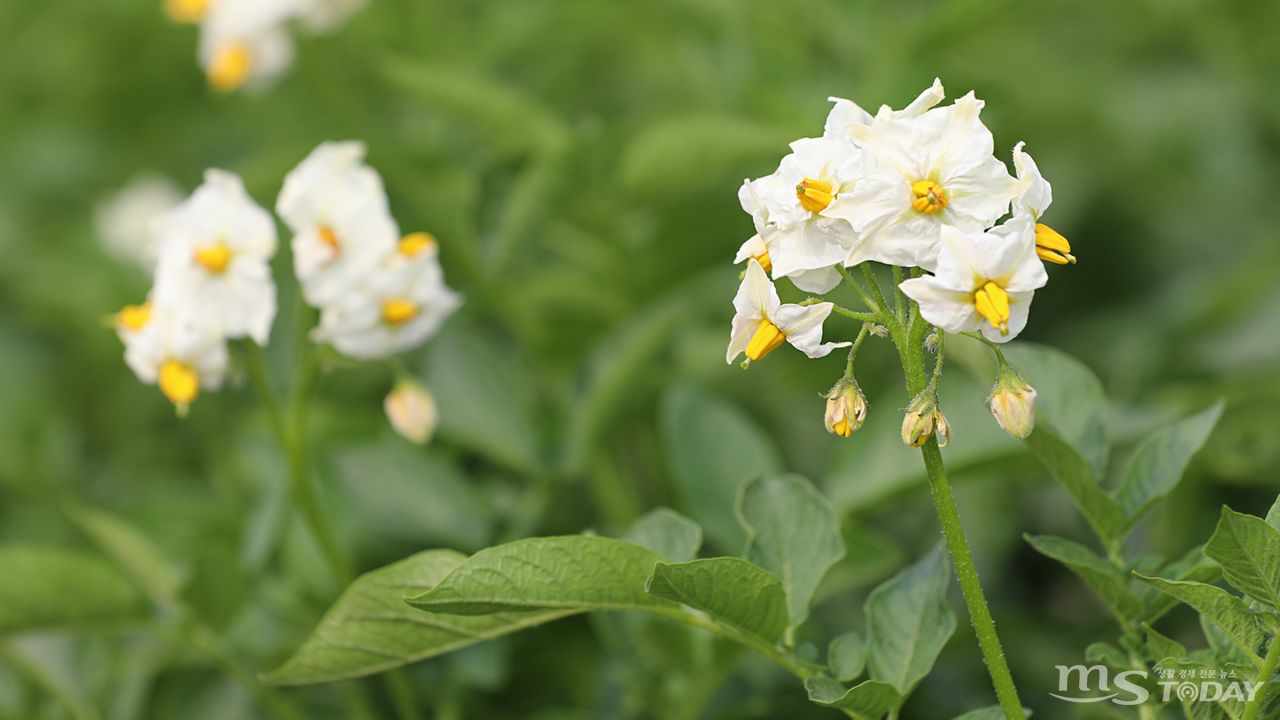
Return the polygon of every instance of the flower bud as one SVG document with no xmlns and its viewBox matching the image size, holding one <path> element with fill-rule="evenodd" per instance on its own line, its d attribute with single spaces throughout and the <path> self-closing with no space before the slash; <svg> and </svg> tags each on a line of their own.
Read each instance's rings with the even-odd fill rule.
<svg viewBox="0 0 1280 720">
<path fill-rule="evenodd" d="M 1024 439 L 1030 435 L 1034 429 L 1036 392 L 1017 372 L 1007 365 L 1003 365 L 1000 369 L 995 385 L 987 400 L 993 415 L 1001 427 L 1015 439 Z"/>
<path fill-rule="evenodd" d="M 416 444 L 425 444 L 431 437 L 439 420 L 434 398 L 424 386 L 413 380 L 400 380 L 384 402 L 384 409 L 391 424 L 398 434 Z"/>
<path fill-rule="evenodd" d="M 846 438 L 861 427 L 866 417 L 867 403 L 856 382 L 849 378 L 842 377 L 826 396 L 827 402 L 824 422 L 828 431 Z"/>
<path fill-rule="evenodd" d="M 922 445 L 934 434 L 939 417 L 945 424 L 945 420 L 937 409 L 937 399 L 935 394 L 927 390 L 917 395 L 906 409 L 906 413 L 902 427 L 902 438 L 904 443 L 910 446 L 917 447 Z"/>
</svg>

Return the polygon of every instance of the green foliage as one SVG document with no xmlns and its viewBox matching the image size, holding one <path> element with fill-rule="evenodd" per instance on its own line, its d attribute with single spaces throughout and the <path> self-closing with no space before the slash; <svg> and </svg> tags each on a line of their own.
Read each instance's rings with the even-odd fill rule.
<svg viewBox="0 0 1280 720">
<path fill-rule="evenodd" d="M 1222 414 L 1224 402 L 1220 401 L 1208 409 L 1160 431 L 1143 440 L 1131 461 L 1115 494 L 1116 500 L 1128 520 L 1129 530 L 1153 503 L 1173 490 L 1183 474 L 1192 456 L 1201 449 Z"/>
<path fill-rule="evenodd" d="M 1204 549 L 1205 554 L 1220 564 L 1225 579 L 1232 585 L 1251 597 L 1264 603 L 1273 610 L 1280 610 L 1280 532 L 1260 518 L 1237 513 L 1224 506 L 1218 527 Z"/>
<path fill-rule="evenodd" d="M 938 655 L 955 630 L 957 619 L 945 602 L 951 576 L 951 566 L 945 551 L 940 547 L 934 549 L 917 563 L 875 589 L 867 599 L 865 610 L 869 629 L 867 666 L 872 680 L 889 683 L 904 698 L 931 669 Z"/>
<path fill-rule="evenodd" d="M 1026 540 L 1039 552 L 1064 564 L 1091 587 L 1124 625 L 1140 622 L 1143 617 L 1143 610 L 1140 600 L 1127 589 L 1129 577 L 1113 564 L 1099 557 L 1083 545 L 1061 538 L 1027 536 Z"/>
<path fill-rule="evenodd" d="M 672 562 L 688 562 L 695 558 L 702 542 L 702 528 L 696 523 L 668 508 L 656 508 L 638 519 L 622 539 L 634 544 L 650 549 Z"/>
<path fill-rule="evenodd" d="M 147 604 L 140 592 L 105 561 L 91 554 L 66 550 L 13 545 L 0 546 L 0 576 L 5 579 L 0 585 L 0 633 L 10 633 L 49 628 L 96 626 L 116 626 L 144 620 L 147 614 Z"/>
<path fill-rule="evenodd" d="M 901 703 L 902 698 L 893 685 L 885 682 L 869 680 L 846 691 L 840 684 L 827 678 L 812 678 L 806 681 L 810 701 L 823 706 L 843 710 L 851 716 L 860 720 L 876 720 Z"/>
<path fill-rule="evenodd" d="M 677 602 L 706 613 L 717 621 L 768 644 L 776 642 L 787 626 L 787 600 L 781 583 L 778 578 L 746 561 L 735 558 L 713 558 L 678 564 L 657 564 L 645 588 L 650 595 Z"/>
<path fill-rule="evenodd" d="M 862 674 L 866 664 L 868 649 L 865 639 L 856 632 L 849 632 L 836 637 L 831 642 L 828 649 L 828 665 L 833 676 L 837 681 L 844 682 L 852 681 Z"/>
</svg>

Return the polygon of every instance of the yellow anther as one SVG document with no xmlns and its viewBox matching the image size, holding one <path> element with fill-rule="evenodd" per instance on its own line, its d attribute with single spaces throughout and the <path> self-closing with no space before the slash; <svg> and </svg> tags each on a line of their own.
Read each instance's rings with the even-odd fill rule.
<svg viewBox="0 0 1280 720">
<path fill-rule="evenodd" d="M 217 51 L 210 62 L 207 70 L 208 80 L 215 89 L 225 92 L 235 91 L 247 80 L 253 65 L 253 58 L 248 48 L 241 44 L 234 44 Z"/>
<path fill-rule="evenodd" d="M 215 274 L 220 274 L 225 271 L 232 257 L 231 252 L 222 242 L 196 247 L 194 255 L 195 262 Z"/>
<path fill-rule="evenodd" d="M 431 248 L 437 245 L 437 241 L 431 234 L 424 232 L 417 232 L 404 236 L 399 242 L 398 249 L 401 254 L 408 257 L 412 257 L 423 251 Z"/>
<path fill-rule="evenodd" d="M 768 319 L 764 319 L 759 327 L 753 335 L 745 351 L 747 358 L 754 361 L 760 360 L 783 343 L 786 339 L 786 335 Z"/>
<path fill-rule="evenodd" d="M 929 214 L 936 213 L 946 208 L 948 203 L 948 198 L 943 188 L 935 182 L 923 179 L 912 186 L 912 191 L 916 198 L 911 205 L 918 211 Z"/>
<path fill-rule="evenodd" d="M 765 272 L 770 272 L 772 268 L 771 258 L 768 252 L 767 251 L 757 256 L 753 256 L 755 260 L 759 263 Z"/>
<path fill-rule="evenodd" d="M 419 312 L 418 306 L 411 302 L 404 300 L 394 299 L 383 302 L 382 309 L 383 320 L 390 325 L 397 326 L 414 318 Z"/>
<path fill-rule="evenodd" d="M 1057 264 L 1076 264 L 1077 258 L 1070 254 L 1071 246 L 1066 238 L 1044 224 L 1037 224 L 1035 228 L 1036 246 L 1037 255 L 1043 260 Z"/>
<path fill-rule="evenodd" d="M 199 380 L 197 372 L 191 365 L 174 359 L 169 359 L 161 366 L 159 374 L 159 386 L 161 390 L 175 406 L 180 416 L 185 416 L 189 404 L 195 400 L 199 393 Z"/>
<path fill-rule="evenodd" d="M 1010 314 L 1008 294 L 1005 290 L 994 282 L 989 281 L 975 293 L 974 302 L 976 310 L 1004 335 L 1008 335 L 1008 325 Z"/>
<path fill-rule="evenodd" d="M 829 184 L 818 180 L 806 178 L 796 186 L 796 194 L 803 208 L 810 212 L 822 212 L 834 199 L 833 187 Z"/>
<path fill-rule="evenodd" d="M 340 244 L 337 236 L 333 230 L 326 226 L 321 226 L 318 233 L 319 239 L 322 243 L 328 246 L 333 250 L 335 254 L 340 252 Z"/>
<path fill-rule="evenodd" d="M 141 330 L 147 323 L 151 316 L 151 307 L 149 302 L 138 305 L 130 305 L 123 308 L 116 316 L 117 322 L 120 326 L 133 331 Z"/>
<path fill-rule="evenodd" d="M 186 24 L 194 24 L 200 22 L 204 16 L 210 4 L 210 0 L 165 0 L 165 11 L 169 18 L 175 22 Z"/>
<path fill-rule="evenodd" d="M 853 431 L 847 419 L 842 419 L 834 424 L 830 430 L 835 434 L 847 438 L 851 436 Z"/>
</svg>

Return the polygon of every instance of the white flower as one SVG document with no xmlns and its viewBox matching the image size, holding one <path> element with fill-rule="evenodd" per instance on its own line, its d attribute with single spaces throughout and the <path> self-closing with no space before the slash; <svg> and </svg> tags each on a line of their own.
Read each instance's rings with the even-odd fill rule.
<svg viewBox="0 0 1280 720">
<path fill-rule="evenodd" d="M 364 164 L 365 146 L 359 142 L 327 142 L 320 145 L 287 176 L 276 205 L 277 212 L 295 234 L 292 243 L 295 271 L 308 303 L 319 306 L 335 303 L 350 292 L 353 283 L 373 272 L 378 265 L 395 252 L 399 230 L 389 211 L 383 183 L 377 172 Z"/>
<path fill-rule="evenodd" d="M 753 259 L 748 261 L 748 267 L 734 302 L 736 313 L 732 322 L 731 338 L 725 359 L 730 365 L 744 351 L 749 360 L 760 360 L 784 342 L 788 342 L 812 358 L 823 357 L 838 347 L 846 346 L 851 343 L 822 343 L 822 326 L 834 307 L 829 301 L 808 306 L 781 303 L 775 288 L 758 262 Z"/>
<path fill-rule="evenodd" d="M 361 359 L 384 358 L 417 346 L 434 334 L 445 320 L 461 303 L 460 297 L 445 285 L 434 240 L 423 232 L 405 237 L 392 257 L 362 280 L 360 286 L 333 304 L 323 308 L 320 323 L 311 335 L 315 341 L 329 343 L 342 354 Z"/>
<path fill-rule="evenodd" d="M 853 140 L 847 128 L 848 124 L 869 125 L 878 124 L 899 118 L 916 118 L 946 98 L 940 79 L 935 78 L 933 85 L 918 96 L 914 101 L 901 111 L 894 111 L 887 105 L 882 105 L 878 112 L 874 117 L 850 100 L 830 96 L 828 100 L 835 104 L 829 114 L 825 124 L 823 138 Z"/>
<path fill-rule="evenodd" d="M 1025 142 L 1018 142 L 1013 151 L 1013 156 L 1017 177 L 1016 191 L 1013 200 L 1014 215 L 1028 213 L 1037 221 L 1052 202 L 1052 187 L 1041 174 L 1036 163 L 1023 149 Z"/>
<path fill-rule="evenodd" d="M 391 424 L 398 434 L 416 444 L 424 444 L 431 438 L 438 423 L 438 411 L 433 397 L 426 387 L 412 379 L 403 379 L 398 382 L 392 392 L 385 398 L 384 409 Z"/>
<path fill-rule="evenodd" d="M 853 123 L 846 126 L 853 139 L 865 147 L 867 176 L 858 183 L 847 203 L 842 204 L 834 214 L 849 221 L 860 237 L 846 264 L 853 265 L 870 260 L 901 266 L 918 266 L 933 270 L 937 258 L 940 228 L 951 224 L 965 232 L 977 232 L 989 227 L 1007 211 L 1016 185 L 1003 163 L 993 156 L 993 137 L 978 117 L 983 104 L 971 92 L 949 107 L 931 109 L 916 118 L 898 118 L 870 126 Z"/>
<path fill-rule="evenodd" d="M 147 303 L 126 308 L 118 315 L 117 330 L 125 346 L 125 361 L 141 381 L 147 384 L 157 384 L 183 416 L 201 389 L 216 390 L 222 385 L 228 362 L 228 353 L 225 340 L 217 328 L 183 305 L 154 305 Z"/>
<path fill-rule="evenodd" d="M 366 5 L 369 0 L 299 0 L 299 15 L 302 22 L 308 29 L 314 32 L 322 32 L 330 30 L 338 26 Z"/>
<path fill-rule="evenodd" d="M 276 310 L 276 290 L 268 263 L 277 247 L 276 226 L 270 214 L 251 199 L 239 177 L 226 171 L 211 169 L 205 172 L 205 182 L 183 203 L 154 219 L 151 228 L 160 249 L 154 292 L 155 304 L 184 307 L 226 337 L 233 338 L 248 336 L 260 345 L 266 345 Z"/>
<path fill-rule="evenodd" d="M 1018 218 L 986 233 L 964 233 L 951 226 L 941 227 L 942 247 L 938 257 L 936 275 L 906 280 L 900 286 L 903 292 L 918 303 L 924 319 L 948 332 L 957 333 L 980 330 L 985 337 L 995 342 L 1006 342 L 1016 337 L 1025 326 L 1034 290 L 1046 285 L 1047 275 L 1035 252 L 1034 229 L 1029 218 Z"/>
<path fill-rule="evenodd" d="M 285 70 L 293 62 L 294 46 L 286 25 L 289 19 L 297 14 L 299 7 L 296 0 L 215 0 L 207 9 L 202 17 L 198 56 L 212 86 L 224 92 L 233 91 L 249 83 L 262 87 Z"/>
<path fill-rule="evenodd" d="M 155 265 L 157 252 L 149 231 L 150 222 L 153 218 L 177 205 L 183 198 L 183 192 L 171 179 L 157 175 L 144 175 L 132 180 L 110 197 L 102 201 L 95 210 L 94 222 L 97 233 L 106 250 L 117 258 L 138 264 L 147 270 Z"/>
<path fill-rule="evenodd" d="M 789 277 L 803 290 L 820 293 L 828 291 L 838 283 L 840 277 L 830 268 L 845 261 L 858 238 L 850 224 L 839 216 L 861 174 L 861 151 L 848 141 L 822 138 L 806 138 L 791 143 L 792 153 L 784 157 L 775 173 L 748 183 L 740 195 L 744 208 L 756 218 L 765 218 L 768 225 L 776 230 L 776 237 L 760 233 L 769 247 L 773 277 Z"/>
<path fill-rule="evenodd" d="M 738 194 L 743 209 L 752 215 L 757 233 L 741 245 L 733 264 L 744 262 L 749 258 L 755 258 L 766 272 L 772 272 L 772 253 L 779 253 L 782 230 L 770 221 L 769 205 L 759 197 L 762 191 L 773 196 L 773 206 L 782 206 L 795 191 L 791 189 L 783 190 L 778 171 L 773 174 L 753 181 L 745 181 Z M 839 283 L 840 278 L 833 266 L 819 269 L 795 271 L 788 276 L 797 287 L 807 292 L 825 293 Z"/>
</svg>

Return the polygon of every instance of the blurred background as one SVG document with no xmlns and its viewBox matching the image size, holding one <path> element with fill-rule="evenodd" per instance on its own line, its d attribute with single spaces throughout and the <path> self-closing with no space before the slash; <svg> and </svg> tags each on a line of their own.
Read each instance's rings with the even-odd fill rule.
<svg viewBox="0 0 1280 720">
<path fill-rule="evenodd" d="M 901 108 L 940 75 L 951 99 L 975 89 L 1002 160 L 1021 139 L 1055 189 L 1045 221 L 1071 240 L 1079 265 L 1051 268 L 1022 339 L 1065 349 L 1095 370 L 1110 396 L 1116 468 L 1143 432 L 1226 397 L 1226 414 L 1181 485 L 1136 532 L 1142 551 L 1177 556 L 1209 537 L 1221 504 L 1261 515 L 1280 491 L 1280 228 L 1276 216 L 1280 171 L 1280 4 L 1223 0 L 905 0 L 897 3 L 737 0 L 376 0 L 334 34 L 301 38 L 294 68 L 267 92 L 223 96 L 209 89 L 195 61 L 196 30 L 167 21 L 157 0 L 6 0 L 0 4 L 0 543 L 92 548 L 64 511 L 72 500 L 123 516 L 158 544 L 200 620 L 217 631 L 249 672 L 272 670 L 298 646 L 339 592 L 299 522 L 291 522 L 283 465 L 261 406 L 245 381 L 202 396 L 183 422 L 160 392 L 135 380 L 104 317 L 146 296 L 148 273 L 108 253 L 94 224 L 95 208 L 134 177 L 158 172 L 191 192 L 208 166 L 240 172 L 258 203 L 272 208 L 285 174 L 322 140 L 364 139 L 403 229 L 437 236 L 448 282 L 467 304 L 408 364 L 437 395 L 442 427 L 425 450 L 393 435 L 380 408 L 393 377 L 379 364 L 330 367 L 314 400 L 309 443 L 328 512 L 355 567 L 366 572 L 430 546 L 470 551 L 520 537 L 592 531 L 617 536 L 650 507 L 672 506 L 705 525 L 704 555 L 739 552 L 732 490 L 749 471 L 793 471 L 811 478 L 841 507 L 850 554 L 825 585 L 804 637 L 820 649 L 831 635 L 860 627 L 866 592 L 939 540 L 920 462 L 894 443 L 905 393 L 891 346 L 872 341 L 859 357 L 857 377 L 871 400 L 871 422 L 849 441 L 825 433 L 821 397 L 843 370 L 843 356 L 811 361 L 787 348 L 745 370 L 723 361 L 738 274 L 731 257 L 754 229 L 735 198 L 742 179 L 771 173 L 793 139 L 821 134 L 830 95 Z M 1022 532 L 1094 541 L 1067 497 L 1022 447 L 999 432 L 981 401 L 987 391 L 954 363 L 943 381 L 957 498 L 1024 702 L 1045 720 L 1086 716 L 1054 698 L 1058 665 L 1082 662 L 1086 644 L 1117 637 L 1104 607 L 1072 574 L 1026 547 Z M 700 672 L 620 641 L 603 620 L 579 616 L 408 668 L 426 718 L 663 719 Z M 201 657 L 133 632 L 39 634 L 5 639 L 0 657 L 0 718 L 71 717 L 32 677 L 32 666 L 108 720 L 266 717 L 242 688 Z M 745 658 L 709 697 L 703 718 L 822 718 L 836 714 L 809 704 L 799 683 L 759 658 Z M 943 718 L 994 701 L 973 635 L 965 621 L 905 710 L 903 718 Z M 348 717 L 349 697 L 362 691 L 378 716 L 391 717 L 381 684 L 363 680 L 363 690 L 330 686 L 283 690 L 318 718 Z M 282 308 L 267 356 L 279 387 L 287 381 L 294 290 L 285 232 L 276 265 Z M 1161 627 L 1191 647 L 1204 646 L 1193 612 L 1179 607 Z M 853 337 L 856 325 L 833 319 L 827 338 Z"/>
</svg>

